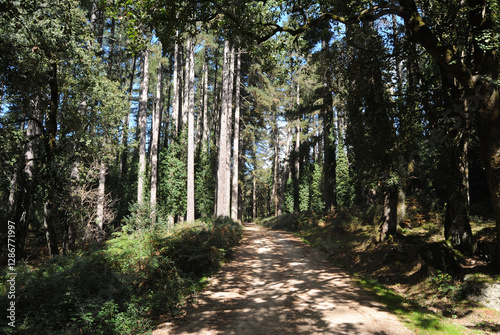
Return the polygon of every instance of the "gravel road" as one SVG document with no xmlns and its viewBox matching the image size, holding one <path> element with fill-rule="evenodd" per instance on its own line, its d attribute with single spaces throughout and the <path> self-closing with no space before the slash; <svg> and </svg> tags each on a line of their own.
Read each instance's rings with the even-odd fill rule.
<svg viewBox="0 0 500 335">
<path fill-rule="evenodd" d="M 211 281 L 206 290 L 200 293 L 196 305 L 188 306 L 182 316 L 165 320 L 153 331 L 153 335 L 172 334 L 263 334 L 267 335 L 306 334 L 386 334 L 403 335 L 412 333 L 402 325 L 394 315 L 390 314 L 384 306 L 376 302 L 371 295 L 359 288 L 347 273 L 328 262 L 325 256 L 290 233 L 271 230 L 246 222 L 244 238 L 231 259 Z"/>
</svg>

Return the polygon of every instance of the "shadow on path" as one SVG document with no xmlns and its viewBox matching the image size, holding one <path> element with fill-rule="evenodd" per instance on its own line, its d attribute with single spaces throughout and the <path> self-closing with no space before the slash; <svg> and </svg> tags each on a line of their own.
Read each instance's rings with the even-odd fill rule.
<svg viewBox="0 0 500 335">
<path fill-rule="evenodd" d="M 323 255 L 291 234 L 271 230 L 247 223 L 243 240 L 237 248 L 231 261 L 227 263 L 206 289 L 199 297 L 197 305 L 189 306 L 184 315 L 161 324 L 153 333 L 154 335 L 167 334 L 347 334 L 413 334 L 400 324 L 396 317 L 392 315 L 370 295 L 359 288 L 345 272 L 329 263 Z"/>
</svg>

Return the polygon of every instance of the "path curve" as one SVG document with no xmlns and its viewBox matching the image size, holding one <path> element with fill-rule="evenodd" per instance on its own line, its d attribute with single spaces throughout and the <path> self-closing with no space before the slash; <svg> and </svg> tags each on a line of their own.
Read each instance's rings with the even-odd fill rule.
<svg viewBox="0 0 500 335">
<path fill-rule="evenodd" d="M 347 273 L 328 262 L 325 256 L 290 233 L 271 230 L 246 222 L 244 236 L 241 243 L 236 249 L 232 258 L 199 296 L 196 305 L 189 306 L 183 316 L 172 319 L 162 323 L 154 330 L 153 335 L 176 334 L 253 334 L 278 335 L 295 334 L 391 334 L 398 335 L 413 334 L 401 324 L 395 316 L 389 313 L 385 307 L 374 300 L 372 296 L 358 287 Z"/>
</svg>

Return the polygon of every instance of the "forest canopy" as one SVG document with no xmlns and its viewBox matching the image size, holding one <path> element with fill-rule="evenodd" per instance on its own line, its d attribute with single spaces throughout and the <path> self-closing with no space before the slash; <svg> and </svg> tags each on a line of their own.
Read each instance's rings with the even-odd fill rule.
<svg viewBox="0 0 500 335">
<path fill-rule="evenodd" d="M 470 225 L 471 214 L 494 219 L 500 237 L 500 96 L 499 91 L 500 5 L 495 0 L 442 1 L 284 1 L 54 0 L 1 0 L 0 5 L 0 140 L 2 153 L 0 189 L 2 218 L 16 223 L 16 255 L 20 261 L 46 243 L 49 256 L 68 254 L 87 244 L 107 240 L 134 215 L 149 213 L 133 224 L 138 227 L 228 216 L 239 221 L 292 212 L 329 213 L 340 211 L 374 212 L 371 223 L 380 225 L 381 242 L 394 235 L 408 219 L 407 207 L 414 202 L 425 217 L 440 212 L 445 239 L 460 252 L 473 253 L 475 244 Z M 494 257 L 500 267 L 500 245 L 497 241 Z"/>
</svg>

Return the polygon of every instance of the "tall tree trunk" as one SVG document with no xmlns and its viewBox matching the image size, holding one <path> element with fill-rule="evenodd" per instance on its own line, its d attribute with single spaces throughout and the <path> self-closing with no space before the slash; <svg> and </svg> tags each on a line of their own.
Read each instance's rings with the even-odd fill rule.
<svg viewBox="0 0 500 335">
<path fill-rule="evenodd" d="M 278 194 L 279 182 L 279 177 L 278 179 L 280 167 L 279 158 L 280 152 L 279 145 L 280 147 L 279 134 L 279 130 L 278 123 L 277 112 L 274 112 L 273 119 L 273 126 L 272 124 L 273 132 L 274 147 L 273 168 L 273 183 L 270 201 L 274 208 L 274 215 L 278 217 L 279 198 Z"/>
<path fill-rule="evenodd" d="M 385 241 L 396 233 L 397 229 L 397 216 L 398 194 L 398 188 L 394 185 L 390 185 L 385 188 L 384 193 L 384 202 L 383 213 L 381 221 L 380 232 L 380 241 Z"/>
<path fill-rule="evenodd" d="M 236 70 L 235 77 L 236 75 L 235 88 L 235 105 L 234 128 L 233 158 L 233 167 L 231 203 L 231 217 L 234 221 L 239 219 L 238 211 L 239 213 L 239 158 L 240 160 L 239 151 L 240 130 L 239 126 L 240 120 L 240 94 L 241 76 L 241 53 L 238 51 L 236 54 Z"/>
<path fill-rule="evenodd" d="M 283 206 L 285 195 L 286 188 L 290 172 L 289 165 L 290 149 L 292 137 L 291 129 L 289 125 L 287 127 L 287 137 L 285 149 L 285 156 L 286 158 L 283 164 L 283 174 L 281 180 L 278 209 L 278 216 L 283 214 Z"/>
<path fill-rule="evenodd" d="M 296 120 L 296 132 L 295 149 L 294 153 L 295 157 L 293 174 L 294 176 L 294 212 L 297 213 L 300 211 L 300 197 L 299 193 L 300 183 L 300 134 L 301 130 L 300 125 L 300 118 Z M 300 109 L 300 87 L 297 81 L 296 102 L 296 106 L 298 112 Z"/>
<path fill-rule="evenodd" d="M 188 147 L 187 176 L 187 221 L 191 222 L 195 220 L 195 185 L 194 178 L 195 180 L 194 158 L 195 154 L 194 131 L 194 124 L 195 120 L 194 115 L 194 59 L 194 50 L 195 44 L 193 39 L 189 38 L 187 42 L 186 51 L 186 75 L 187 89 L 186 93 L 188 101 L 187 107 L 188 119 Z"/>
<path fill-rule="evenodd" d="M 487 178 L 496 219 L 497 238 L 496 257 L 496 268 L 500 273 L 500 135 L 500 96 L 500 91 L 497 84 L 491 82 L 498 80 L 500 67 L 497 51 L 493 48 L 486 50 L 480 44 L 480 38 L 474 41 L 472 68 L 468 68 L 458 57 L 453 57 L 453 50 L 445 48 L 419 14 L 415 1 L 411 0 L 402 0 L 403 11 L 401 13 L 408 31 L 412 34 L 414 40 L 425 48 L 431 56 L 464 86 L 467 98 L 476 112 L 477 128 L 481 146 L 481 152 Z M 485 33 L 491 34 L 493 24 L 492 12 L 487 0 L 471 0 L 467 2 L 470 9 L 469 20 L 473 35 L 482 37 Z"/>
<path fill-rule="evenodd" d="M 34 182 L 35 178 L 35 157 L 36 147 L 40 145 L 40 141 L 39 137 L 43 131 L 35 118 L 39 118 L 40 114 L 38 103 L 38 96 L 30 101 L 28 109 L 33 118 L 27 121 L 26 132 L 26 137 L 27 141 L 25 146 L 24 163 L 24 168 L 18 173 L 13 174 L 17 176 L 16 184 L 17 192 L 16 201 L 8 202 L 16 206 L 12 208 L 13 212 L 13 220 L 16 224 L 16 261 L 20 261 L 25 255 L 25 247 L 29 224 L 29 219 L 28 217 L 32 201 L 31 195 L 35 186 Z"/>
<path fill-rule="evenodd" d="M 118 178 L 118 194 L 121 194 L 121 187 L 123 176 L 127 174 L 128 145 L 129 126 L 130 112 L 128 111 L 124 117 L 123 122 L 123 126 L 121 137 L 121 143 L 122 147 L 120 156 Z M 137 57 L 134 57 L 133 61 L 131 74 L 129 88 L 129 97 L 132 101 L 133 90 L 133 86 L 135 74 L 135 70 Z"/>
<path fill-rule="evenodd" d="M 446 72 L 442 71 L 442 81 L 444 89 L 446 89 L 445 100 L 449 113 L 448 117 L 453 118 L 456 122 L 452 129 L 445 129 L 448 136 L 446 142 L 442 144 L 444 152 L 442 154 L 446 159 L 446 173 L 444 178 L 446 185 L 446 212 L 444 224 L 444 234 L 446 239 L 450 241 L 453 247 L 467 254 L 471 254 L 473 250 L 473 246 L 472 233 L 469 218 L 468 179 L 468 154 L 467 150 L 469 138 L 469 131 L 467 103 L 463 104 L 463 99 L 458 87 L 453 83 L 454 79 L 449 76 Z"/>
<path fill-rule="evenodd" d="M 58 67 L 56 63 L 53 63 L 52 66 L 49 83 L 50 89 L 51 105 L 45 122 L 47 135 L 46 140 L 46 155 L 47 173 L 46 178 L 47 181 L 48 195 L 44 205 L 44 216 L 43 220 L 46 233 L 46 238 L 51 258 L 59 254 L 58 241 L 56 233 L 56 213 L 54 213 L 56 205 L 56 200 L 55 179 L 57 175 L 55 164 L 55 150 L 57 134 L 57 118 L 60 95 L 58 83 Z"/>
<path fill-rule="evenodd" d="M 156 91 L 156 97 L 154 115 L 152 127 L 151 150 L 151 178 L 150 201 L 152 211 L 151 215 L 153 222 L 156 222 L 157 193 L 158 183 L 158 151 L 160 135 L 160 128 L 162 116 L 162 108 L 163 78 L 163 65 L 161 59 L 158 67 Z"/>
<path fill-rule="evenodd" d="M 224 51 L 223 55 L 224 62 L 223 66 L 222 99 L 219 133 L 219 145 L 217 179 L 217 193 L 216 195 L 217 199 L 216 216 L 228 216 L 229 206 L 227 196 L 226 183 L 228 172 L 229 174 L 227 163 L 228 150 L 227 146 L 228 140 L 228 118 L 229 108 L 228 104 L 229 100 L 229 91 L 230 47 L 229 42 L 227 39 L 224 44 Z"/>
<path fill-rule="evenodd" d="M 8 207 L 8 211 L 9 213 L 13 211 L 15 204 L 15 198 L 18 187 L 18 171 L 17 164 L 16 164 L 14 172 L 13 172 L 9 182 L 9 190 Z"/>
<path fill-rule="evenodd" d="M 257 217 L 257 189 L 256 174 L 255 169 L 252 173 L 252 181 L 253 185 L 252 196 L 252 221 L 255 221 Z"/>
<path fill-rule="evenodd" d="M 98 190 L 97 208 L 96 215 L 96 223 L 99 229 L 100 233 L 104 231 L 104 224 L 105 216 L 104 218 L 105 196 L 105 187 L 106 165 L 104 161 L 100 161 L 99 168 L 98 181 L 99 179 Z"/>
<path fill-rule="evenodd" d="M 179 100 L 179 71 L 180 73 L 179 64 L 179 45 L 177 40 L 174 45 L 174 49 L 173 60 L 174 63 L 173 68 L 172 93 L 172 120 L 175 126 L 174 137 L 178 136 L 179 130 L 179 119 L 180 121 L 179 109 L 180 105 Z M 178 36 L 178 31 L 176 31 L 176 36 Z"/>
<path fill-rule="evenodd" d="M 203 152 L 207 151 L 207 143 L 209 134 L 208 119 L 208 66 L 207 53 L 205 50 L 205 59 L 203 63 L 203 77 L 202 81 L 203 89 L 203 125 L 202 142 Z"/>
<path fill-rule="evenodd" d="M 228 103 L 227 101 L 228 109 L 227 142 L 227 151 L 226 162 L 227 166 L 226 185 L 225 189 L 227 202 L 229 207 L 231 206 L 231 161 L 232 163 L 231 155 L 232 139 L 233 117 L 233 99 L 234 77 L 234 47 L 231 45 L 229 53 L 229 67 L 228 90 Z M 230 216 L 230 208 L 228 210 Z"/>
<path fill-rule="evenodd" d="M 140 92 L 138 116 L 139 140 L 139 159 L 138 178 L 137 201 L 139 205 L 142 205 L 144 201 L 144 196 L 146 172 L 146 146 L 147 124 L 148 89 L 149 83 L 149 52 L 147 49 L 143 51 L 143 56 L 141 74 Z"/>
<path fill-rule="evenodd" d="M 324 64 L 322 83 L 323 87 L 323 106 L 322 110 L 323 128 L 324 166 L 323 164 L 325 204 L 325 210 L 330 213 L 336 206 L 336 178 L 335 139 L 333 116 L 333 103 L 331 86 L 330 82 L 331 78 L 329 59 L 328 41 L 324 39 L 322 41 L 322 50 L 324 54 L 324 57 L 328 64 Z"/>
</svg>

